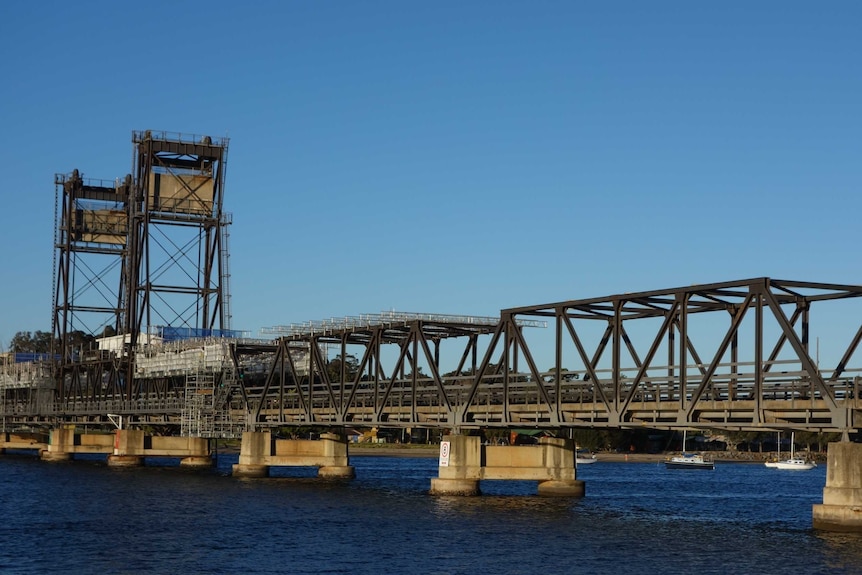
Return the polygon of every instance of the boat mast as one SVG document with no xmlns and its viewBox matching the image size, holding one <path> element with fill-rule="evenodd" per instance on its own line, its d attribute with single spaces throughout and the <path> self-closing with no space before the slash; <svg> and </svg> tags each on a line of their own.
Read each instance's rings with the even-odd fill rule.
<svg viewBox="0 0 862 575">
<path fill-rule="evenodd" d="M 795 436 L 795 432 L 792 432 L 791 437 L 791 453 L 790 460 L 794 459 L 794 450 Z"/>
</svg>

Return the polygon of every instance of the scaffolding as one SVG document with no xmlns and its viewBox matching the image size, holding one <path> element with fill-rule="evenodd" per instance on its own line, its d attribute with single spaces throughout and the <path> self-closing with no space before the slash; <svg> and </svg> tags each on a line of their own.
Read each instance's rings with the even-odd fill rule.
<svg viewBox="0 0 862 575">
<path fill-rule="evenodd" d="M 216 438 L 239 437 L 244 430 L 247 417 L 243 406 L 231 404 L 235 394 L 239 389 L 237 375 L 230 349 L 234 342 L 224 338 L 205 338 L 172 341 L 164 343 L 139 347 L 135 355 L 135 376 L 144 379 L 168 377 L 180 377 L 183 384 L 180 424 L 182 436 Z"/>
<path fill-rule="evenodd" d="M 181 416 L 181 435 L 188 437 L 221 438 L 239 438 L 245 429 L 246 415 L 242 406 L 232 406 L 231 401 L 233 393 L 237 388 L 237 380 L 235 370 L 226 368 L 219 372 L 204 369 L 202 365 L 199 371 L 187 374 L 185 379 L 184 400 Z"/>
<path fill-rule="evenodd" d="M 52 413 L 55 409 L 55 396 L 52 376 L 53 362 L 43 359 L 32 361 L 18 361 L 20 354 L 9 353 L 0 355 L 0 415 L 2 415 L 2 431 L 6 431 L 6 416 L 20 415 L 34 412 L 39 413 Z"/>
<path fill-rule="evenodd" d="M 444 325 L 465 325 L 491 327 L 496 326 L 501 320 L 497 317 L 457 315 L 405 312 L 400 312 L 392 310 L 374 314 L 362 314 L 355 316 L 334 317 L 329 319 L 269 327 L 265 327 L 260 330 L 261 335 L 273 335 L 287 337 L 301 337 L 319 335 L 325 335 L 352 330 L 364 330 L 377 327 L 390 327 L 394 325 L 405 325 L 411 322 L 419 321 Z M 536 327 L 547 328 L 547 322 L 535 320 L 522 320 L 518 319 L 517 324 L 522 327 Z"/>
</svg>

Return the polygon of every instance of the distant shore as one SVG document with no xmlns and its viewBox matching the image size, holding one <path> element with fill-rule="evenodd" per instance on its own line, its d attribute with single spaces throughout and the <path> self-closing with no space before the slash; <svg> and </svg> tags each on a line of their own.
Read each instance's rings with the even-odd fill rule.
<svg viewBox="0 0 862 575">
<path fill-rule="evenodd" d="M 349 456 L 374 456 L 399 457 L 436 458 L 439 454 L 439 445 L 416 445 L 380 444 L 361 446 L 349 443 L 348 450 Z M 599 462 L 658 463 L 670 458 L 677 453 L 633 453 L 599 452 L 595 454 Z M 705 457 L 720 463 L 759 463 L 775 459 L 776 453 L 742 452 L 725 452 L 702 452 Z M 819 462 L 825 462 L 826 454 L 810 454 L 812 458 Z M 786 458 L 786 453 L 781 455 Z"/>
<path fill-rule="evenodd" d="M 394 444 L 390 443 L 374 444 L 361 444 L 349 443 L 348 448 L 348 456 L 367 457 L 398 457 L 435 458 L 439 456 L 439 445 L 417 444 Z M 777 454 L 773 452 L 715 451 L 700 452 L 706 458 L 721 463 L 760 463 L 776 459 Z M 650 453 L 597 452 L 596 457 L 599 462 L 657 463 L 679 454 L 676 452 Z M 826 452 L 822 453 L 805 453 L 809 458 L 819 463 L 826 463 Z M 222 453 L 239 453 L 239 444 L 227 446 L 223 445 L 217 450 Z M 781 457 L 786 458 L 789 454 L 782 452 Z"/>
</svg>

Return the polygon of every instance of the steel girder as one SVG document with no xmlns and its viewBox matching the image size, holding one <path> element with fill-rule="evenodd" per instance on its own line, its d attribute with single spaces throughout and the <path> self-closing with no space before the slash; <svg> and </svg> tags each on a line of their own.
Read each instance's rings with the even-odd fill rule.
<svg viewBox="0 0 862 575">
<path fill-rule="evenodd" d="M 265 387 L 257 390 L 253 425 L 339 425 L 473 427 L 493 426 L 578 427 L 704 427 L 734 429 L 803 429 L 843 432 L 856 424 L 861 371 L 847 368 L 862 337 L 862 328 L 847 342 L 838 365 L 828 370 L 819 369 L 809 351 L 809 322 L 814 303 L 862 297 L 862 287 L 759 278 L 502 310 L 499 324 L 482 330 L 483 347 L 477 334 L 470 334 L 456 370 L 443 374 L 436 337 L 419 321 L 392 328 L 331 330 L 325 335 L 299 334 L 280 340 L 280 368 L 271 372 Z M 548 343 L 535 344 L 524 332 L 526 318 L 545 318 L 554 322 L 554 366 L 541 371 L 534 356 L 548 351 Z M 357 370 L 352 377 L 326 371 L 324 345 L 341 345 L 343 358 L 347 343 L 362 346 Z M 709 331 L 712 342 L 701 343 L 703 328 L 693 328 L 702 316 L 712 316 Z M 388 343 L 399 350 L 387 364 L 381 351 Z M 599 325 L 600 336 L 589 342 L 587 324 Z M 303 361 L 298 354 L 307 354 L 309 368 L 298 376 L 297 368 Z M 648 334 L 634 326 L 648 322 Z M 473 364 L 464 362 L 472 354 Z"/>
<path fill-rule="evenodd" d="M 530 376 L 549 397 L 543 404 L 544 420 L 572 425 L 675 427 L 693 426 L 734 429 L 791 428 L 843 431 L 853 427 L 858 407 L 859 370 L 848 371 L 848 365 L 862 337 L 862 327 L 846 343 L 841 359 L 832 371 L 819 369 L 809 351 L 809 326 L 811 309 L 814 303 L 862 297 L 862 286 L 755 278 L 747 280 L 709 284 L 503 310 L 502 321 L 526 317 L 546 317 L 555 319 L 555 363 L 550 376 L 544 378 L 530 365 Z M 711 335 L 722 335 L 717 345 L 696 345 L 690 322 L 706 312 L 717 312 L 726 319 L 710 322 Z M 574 361 L 583 377 L 577 386 L 566 385 L 563 348 L 568 344 L 574 351 L 565 361 Z M 648 348 L 638 347 L 630 335 L 632 325 L 651 319 L 651 336 L 647 338 Z M 584 324 L 594 323 L 605 326 L 590 355 L 582 335 Z M 508 329 L 507 345 L 518 346 L 529 360 L 530 348 L 516 330 Z M 661 348 L 667 353 L 667 363 L 659 365 L 656 359 Z M 578 386 L 578 401 L 571 401 L 566 395 Z M 767 322 L 772 329 L 773 341 L 764 334 Z M 739 346 L 744 334 L 749 347 Z M 703 355 L 704 348 L 711 349 L 711 354 Z M 637 350 L 646 350 L 642 358 Z"/>
<path fill-rule="evenodd" d="M 233 404 L 249 428 L 295 425 L 376 427 L 612 427 L 752 429 L 803 429 L 817 431 L 845 431 L 859 425 L 862 370 L 851 367 L 862 336 L 860 327 L 837 346 L 838 363 L 824 369 L 810 353 L 812 319 L 819 305 L 862 297 L 862 287 L 757 278 L 746 280 L 563 302 L 503 310 L 499 319 L 478 324 L 405 317 L 396 321 L 352 322 L 337 327 L 325 322 L 299 329 L 267 345 L 231 343 L 232 371 L 239 374 Z M 119 373 L 115 383 L 97 391 L 89 384 L 117 369 L 103 364 L 100 376 L 81 373 L 68 381 L 69 395 L 78 399 L 82 418 L 101 402 L 127 398 L 128 413 L 159 414 L 167 421 L 178 416 L 183 382 L 175 378 L 137 378 L 127 387 Z M 547 330 L 528 330 L 525 326 L 541 325 L 530 318 L 553 322 L 550 341 L 535 338 Z M 73 403 L 63 406 L 69 418 L 76 415 Z"/>
</svg>

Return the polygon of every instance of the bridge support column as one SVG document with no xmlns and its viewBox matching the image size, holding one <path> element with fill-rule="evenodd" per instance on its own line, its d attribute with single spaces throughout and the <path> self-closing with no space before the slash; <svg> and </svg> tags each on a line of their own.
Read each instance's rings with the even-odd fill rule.
<svg viewBox="0 0 862 575">
<path fill-rule="evenodd" d="M 352 479 L 355 475 L 354 468 L 348 464 L 347 441 L 337 434 L 323 433 L 318 440 L 273 440 L 270 432 L 247 432 L 243 434 L 239 462 L 233 466 L 232 474 L 239 477 L 267 477 L 271 466 L 310 467 L 318 467 L 318 477 L 332 479 Z"/>
<path fill-rule="evenodd" d="M 575 459 L 576 455 L 573 441 L 557 438 L 545 438 L 539 441 L 539 446 L 543 451 L 542 457 L 550 478 L 546 480 L 540 480 L 538 486 L 538 495 L 549 496 L 582 497 L 586 494 L 584 481 L 576 479 L 576 472 Z"/>
<path fill-rule="evenodd" d="M 355 470 L 353 466 L 349 465 L 347 443 L 345 437 L 330 433 L 322 433 L 319 440 L 322 446 L 322 457 L 326 463 L 318 467 L 318 477 L 330 479 L 351 479 L 355 478 Z"/>
<path fill-rule="evenodd" d="M 59 428 L 50 431 L 48 448 L 40 451 L 40 459 L 51 462 L 68 461 L 72 458 L 72 452 L 74 451 L 75 435 L 74 428 Z"/>
<path fill-rule="evenodd" d="M 145 437 L 143 430 L 131 429 L 117 429 L 115 432 L 115 437 L 113 454 L 108 455 L 107 460 L 108 467 L 117 468 L 124 468 L 141 466 L 143 464 L 144 442 Z"/>
<path fill-rule="evenodd" d="M 813 509 L 813 528 L 829 531 L 862 532 L 862 444 L 845 442 L 837 442 L 828 444 L 827 474 L 826 483 L 823 492 L 823 504 L 814 504 Z"/>
<path fill-rule="evenodd" d="M 241 441 L 241 449 L 238 463 L 232 466 L 232 475 L 236 477 L 247 477 L 252 478 L 267 477 L 269 474 L 269 466 L 267 461 L 272 449 L 272 444 L 271 433 L 267 432 L 244 432 Z"/>
<path fill-rule="evenodd" d="M 574 443 L 570 440 L 553 438 L 542 439 L 538 445 L 518 446 L 482 446 L 478 437 L 452 435 L 442 438 L 438 478 L 432 479 L 430 493 L 434 495 L 479 495 L 479 480 L 534 480 L 538 482 L 538 494 L 546 496 L 582 497 L 585 493 L 585 483 L 576 479 Z"/>
<path fill-rule="evenodd" d="M 447 435 L 442 437 L 438 470 L 438 478 L 431 478 L 430 495 L 447 495 L 470 496 L 480 495 L 479 481 L 482 475 L 482 449 L 480 437 L 457 435 Z"/>
</svg>

